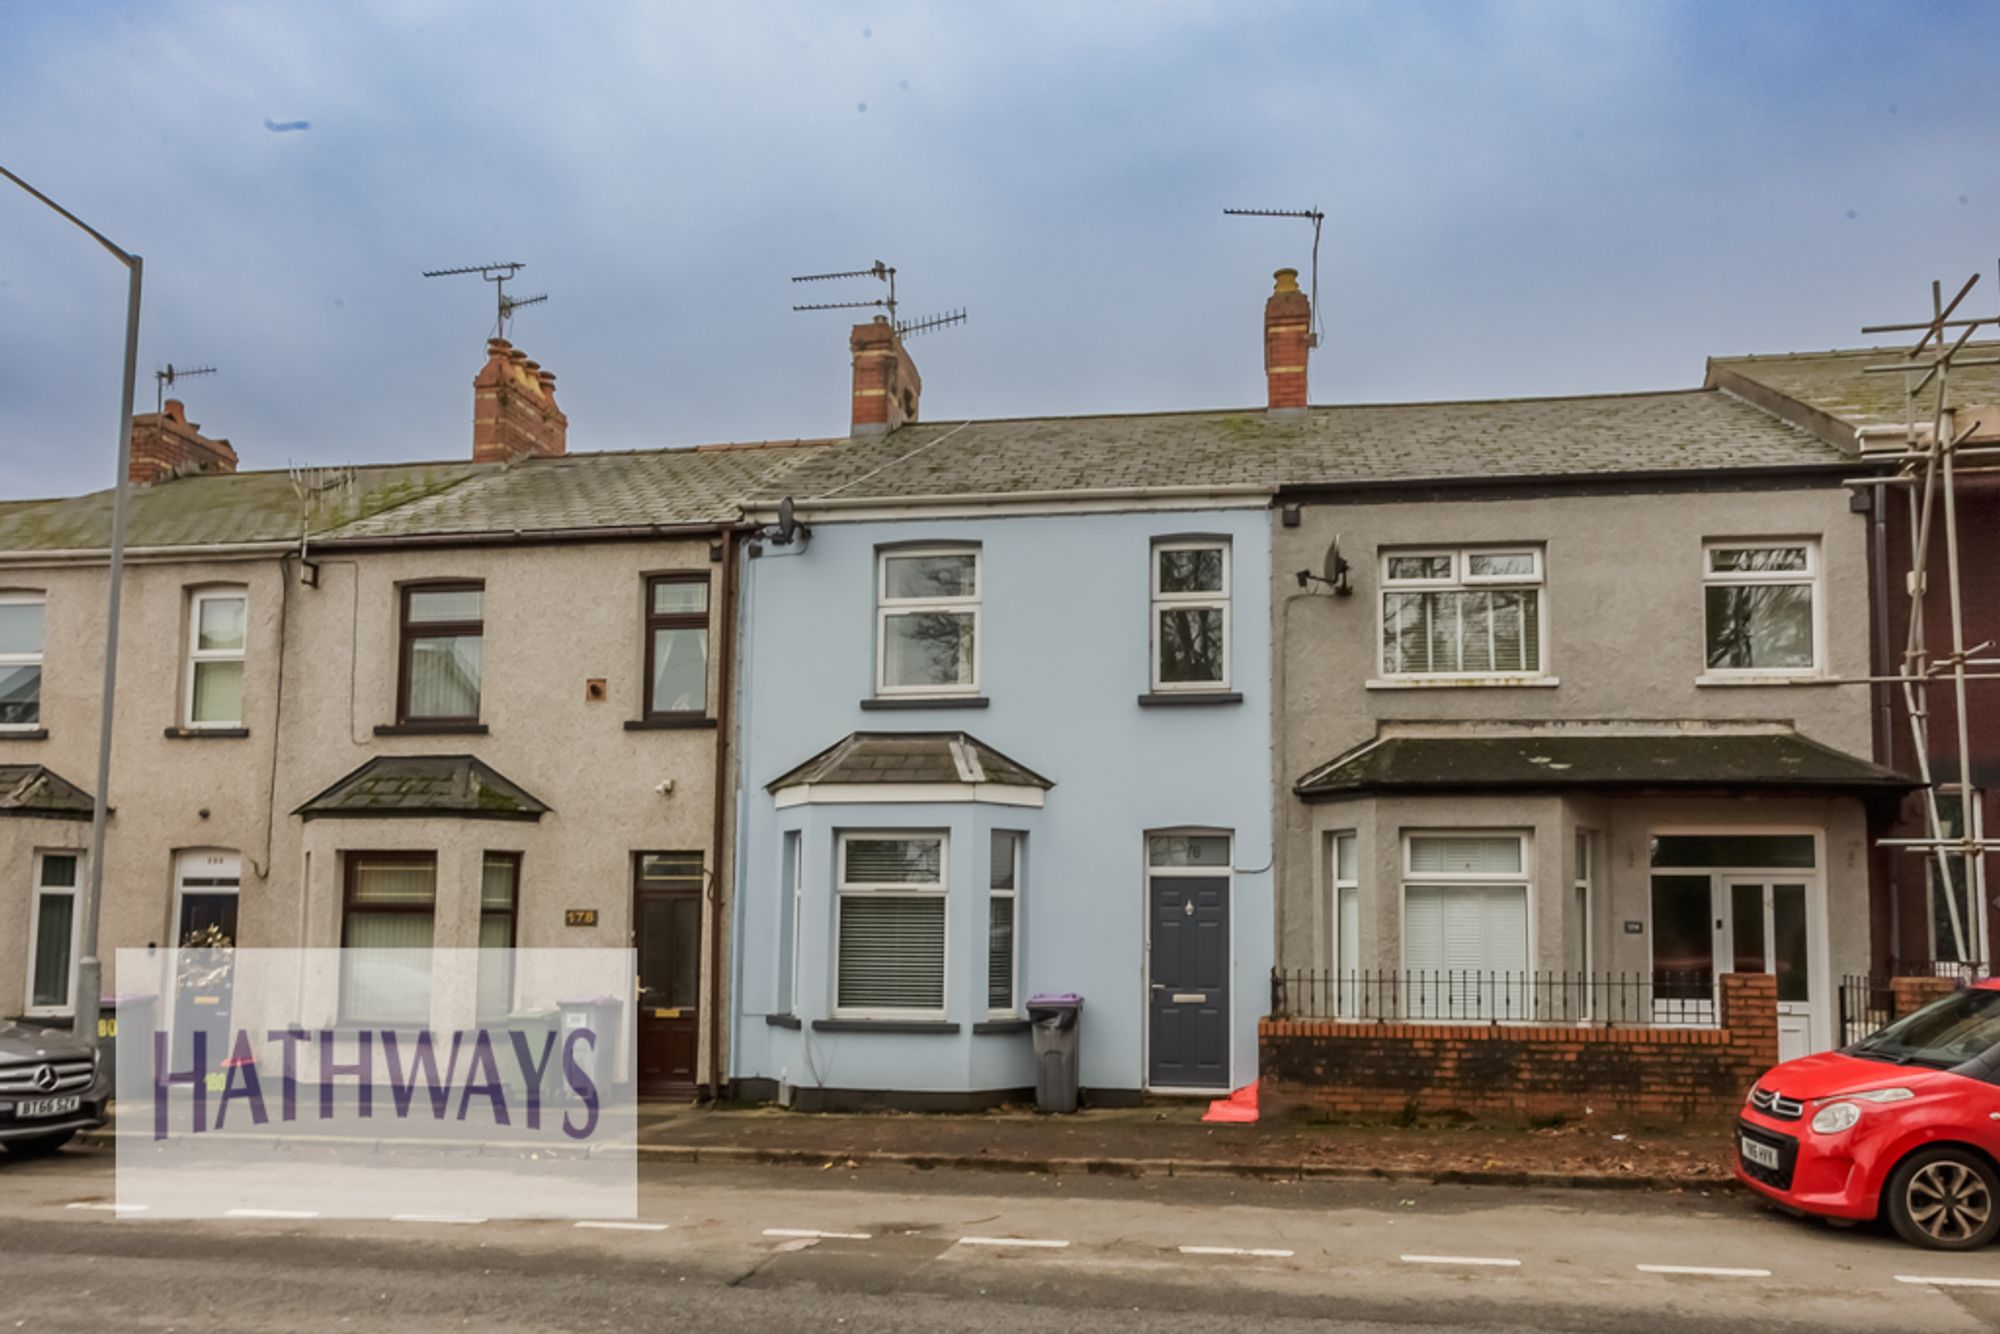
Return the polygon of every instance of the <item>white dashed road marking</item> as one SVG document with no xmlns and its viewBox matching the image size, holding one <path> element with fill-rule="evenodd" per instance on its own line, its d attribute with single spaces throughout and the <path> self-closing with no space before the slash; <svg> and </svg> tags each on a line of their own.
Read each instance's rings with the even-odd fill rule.
<svg viewBox="0 0 2000 1334">
<path fill-rule="evenodd" d="M 1519 1259 L 1511 1258 L 1409 1254 L 1404 1254 L 1399 1257 L 1404 1263 L 1444 1265 L 1502 1267 L 1519 1267 L 1522 1263 Z"/>
<path fill-rule="evenodd" d="M 827 1231 L 812 1229 L 767 1228 L 762 1231 L 764 1236 L 773 1238 L 859 1240 L 863 1241 L 872 1239 L 871 1234 L 852 1232 Z"/>
<path fill-rule="evenodd" d="M 1184 1245 L 1177 1248 L 1181 1254 L 1207 1256 L 1239 1256 L 1261 1258 L 1292 1258 L 1295 1253 L 1290 1249 L 1232 1247 L 1197 1245 Z"/>
<path fill-rule="evenodd" d="M 1974 1278 L 1961 1277 L 1896 1275 L 1896 1281 L 1900 1283 L 1924 1286 L 2000 1289 L 2000 1279 Z"/>
<path fill-rule="evenodd" d="M 631 1221 L 603 1220 L 579 1220 L 574 1223 L 574 1227 L 580 1229 L 621 1230 L 654 1232 L 668 1230 L 669 1224 Z"/>
<path fill-rule="evenodd" d="M 319 1213 L 315 1211 L 250 1208 L 225 1209 L 223 1216 L 227 1218 L 239 1219 L 294 1220 L 313 1219 L 319 1217 Z"/>
<path fill-rule="evenodd" d="M 965 1236 L 958 1239 L 958 1244 L 969 1246 L 1012 1247 L 1058 1249 L 1068 1247 L 1070 1242 L 1065 1240 L 998 1237 Z"/>
<path fill-rule="evenodd" d="M 83 1202 L 73 1202 L 66 1205 L 67 1209 L 112 1212 L 117 1213 L 146 1211 L 150 1206 L 140 1204 Z"/>
<path fill-rule="evenodd" d="M 418 1223 L 452 1225 L 484 1224 L 488 1219 L 476 1217 L 418 1214 L 399 1214 L 391 1217 L 391 1221 L 407 1223 Z"/>
<path fill-rule="evenodd" d="M 1741 1268 L 1638 1264 L 1637 1270 L 1650 1274 L 1753 1278 L 1769 1278 L 1772 1271 L 1758 1268 Z"/>
</svg>

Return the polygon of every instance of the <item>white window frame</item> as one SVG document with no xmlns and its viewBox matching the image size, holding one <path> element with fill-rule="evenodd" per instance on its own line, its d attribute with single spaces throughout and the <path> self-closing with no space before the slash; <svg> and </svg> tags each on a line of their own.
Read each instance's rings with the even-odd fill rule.
<svg viewBox="0 0 2000 1334">
<path fill-rule="evenodd" d="M 1701 679 L 1716 681 L 1747 681 L 1816 678 L 1825 675 L 1826 652 L 1825 597 L 1818 539 L 1806 538 L 1761 538 L 1706 539 L 1702 555 L 1702 617 L 1700 647 Z M 1793 586 L 1806 585 L 1812 597 L 1812 663 L 1806 666 L 1752 667 L 1718 667 L 1708 665 L 1709 633 L 1706 592 L 1710 587 Z M 1806 562 L 1805 571 L 1716 571 L 1713 565 L 1716 552 L 1767 549 L 1802 548 Z"/>
<path fill-rule="evenodd" d="M 836 839 L 834 876 L 835 896 L 831 951 L 831 1013 L 837 1018 L 921 1021 L 945 1019 L 949 1005 L 951 978 L 950 835 L 946 829 L 926 830 L 857 828 L 839 831 Z M 944 902 L 942 973 L 939 1007 L 932 1009 L 892 1007 L 846 1007 L 839 1005 L 841 960 L 840 935 L 842 902 L 850 896 L 919 898 L 936 896 Z M 846 874 L 845 847 L 851 839 L 890 841 L 900 839 L 937 841 L 939 848 L 939 879 L 935 886 L 898 882 L 848 882 Z"/>
<path fill-rule="evenodd" d="M 1333 996 L 1336 1016 L 1349 1016 L 1356 1010 L 1358 1001 L 1359 975 L 1363 970 L 1359 942 L 1360 845 L 1357 830 L 1340 830 L 1333 834 L 1328 846 L 1331 895 L 1329 910 L 1329 970 L 1334 980 Z M 1353 895 L 1356 909 L 1354 939 L 1348 942 L 1343 935 L 1343 897 Z M 1353 846 L 1354 875 L 1344 877 L 1341 872 L 1341 850 L 1343 842 Z M 1343 967 L 1342 948 L 1352 948 L 1353 968 Z"/>
<path fill-rule="evenodd" d="M 33 882 L 31 887 L 26 975 L 24 989 L 24 1015 L 34 1017 L 61 1017 L 74 1015 L 79 966 L 80 914 L 77 910 L 87 870 L 85 854 L 81 849 L 48 848 L 35 850 L 33 857 Z M 72 903 L 68 977 L 65 1002 L 57 1005 L 37 1005 L 34 998 L 40 918 L 44 896 L 68 896 Z M 76 864 L 76 882 L 70 886 L 44 886 L 44 862 L 48 856 L 72 857 Z"/>
<path fill-rule="evenodd" d="M 1026 839 L 1025 833 L 1017 830 L 995 829 L 990 834 L 1007 836 L 1012 850 L 1013 870 L 1011 887 L 1003 889 L 991 886 L 990 867 L 988 879 L 989 898 L 1004 898 L 1010 901 L 1011 910 L 1009 995 L 1014 1003 L 1008 1008 L 992 1008 L 990 999 L 991 937 L 990 901 L 988 920 L 988 947 L 987 951 L 989 992 L 987 1006 L 990 1018 L 1019 1018 L 1022 1006 L 1021 983 L 1021 891 L 1024 862 L 1023 849 Z"/>
<path fill-rule="evenodd" d="M 1590 900 L 1598 859 L 1596 830 L 1576 830 L 1576 877 L 1570 889 L 1570 907 L 1580 918 L 1573 928 L 1582 932 L 1582 948 L 1576 952 L 1576 969 L 1586 980 L 1582 989 L 1582 1015 L 1590 1019 L 1590 985 L 1588 981 L 1596 953 L 1596 906 Z"/>
<path fill-rule="evenodd" d="M 803 921 L 804 830 L 793 829 L 780 831 L 781 884 L 788 881 L 780 910 L 790 915 L 788 929 L 781 924 L 780 941 L 789 945 L 789 951 L 782 951 L 778 963 L 777 980 L 783 984 L 782 1004 L 776 1012 L 796 1016 L 799 1012 L 799 960 L 801 953 L 800 931 Z"/>
<path fill-rule="evenodd" d="M 248 588 L 240 585 L 199 588 L 190 594 L 187 632 L 185 670 L 186 679 L 183 692 L 183 726 L 189 730 L 234 730 L 244 727 L 243 711 L 239 704 L 239 717 L 232 721 L 196 721 L 195 714 L 196 664 L 213 662 L 237 662 L 245 664 L 244 699 L 248 696 L 247 654 L 250 631 Z M 241 647 L 231 650 L 205 650 L 200 647 L 201 614 L 204 605 L 213 601 L 237 601 L 243 604 L 244 641 Z"/>
<path fill-rule="evenodd" d="M 1405 980 L 1415 971 L 1408 957 L 1408 898 L 1410 888 L 1441 888 L 1520 889 L 1524 903 L 1524 978 L 1534 975 L 1537 965 L 1534 840 L 1531 832 L 1515 829 L 1446 828 L 1407 828 L 1401 831 L 1400 878 L 1398 905 L 1399 959 Z M 1521 856 L 1519 872 L 1419 871 L 1412 869 L 1414 841 L 1429 838 L 1512 839 L 1518 841 Z M 1500 1022 L 1525 1022 L 1533 1019 L 1531 1002 L 1519 1015 L 1498 1016 Z M 1467 1022 L 1466 1018 L 1404 1016 L 1423 1022 Z M 1491 1015 L 1473 1022 L 1489 1022 Z"/>
<path fill-rule="evenodd" d="M 1379 584 L 1377 604 L 1377 667 L 1381 680 L 1399 683 L 1475 682 L 1484 683 L 1541 682 L 1552 680 L 1545 549 L 1541 544 L 1521 543 L 1385 550 L 1379 553 Z M 1404 592 L 1442 592 L 1478 589 L 1535 592 L 1538 663 L 1533 671 L 1460 670 L 1420 672 L 1390 669 L 1388 596 Z M 1535 567 L 1529 575 L 1471 575 L 1472 556 L 1529 555 Z M 1448 577 L 1402 578 L 1390 576 L 1391 562 L 1399 559 L 1449 557 L 1452 571 Z"/>
<path fill-rule="evenodd" d="M 1151 669 L 1151 689 L 1160 693 L 1215 692 L 1229 690 L 1232 673 L 1231 620 L 1232 552 L 1228 539 L 1167 539 L 1153 543 L 1149 557 Z M 1166 683 L 1162 678 L 1160 630 L 1161 614 L 1168 610 L 1211 610 L 1218 610 L 1222 618 L 1222 655 L 1220 679 L 1212 681 Z M 1161 557 L 1171 551 L 1218 551 L 1221 556 L 1220 590 L 1187 592 L 1169 592 L 1162 590 Z"/>
<path fill-rule="evenodd" d="M 45 703 L 47 672 L 45 664 L 47 633 L 47 595 L 40 592 L 0 592 L 0 605 L 39 605 L 42 609 L 42 627 L 41 644 L 34 653 L 0 652 L 0 668 L 31 666 L 41 669 L 37 690 L 37 720 L 31 723 L 0 724 L 0 735 L 37 732 L 46 729 Z"/>
<path fill-rule="evenodd" d="M 876 625 L 876 693 L 878 697 L 971 697 L 979 694 L 983 630 L 981 606 L 985 584 L 982 549 L 978 544 L 940 543 L 933 545 L 882 548 L 877 550 L 875 579 Z M 889 616 L 930 612 L 972 616 L 971 679 L 968 683 L 924 686 L 890 685 L 886 679 L 888 644 L 886 628 Z M 972 556 L 974 593 L 968 597 L 932 598 L 889 598 L 887 573 L 891 560 L 941 556 L 967 556 Z"/>
</svg>

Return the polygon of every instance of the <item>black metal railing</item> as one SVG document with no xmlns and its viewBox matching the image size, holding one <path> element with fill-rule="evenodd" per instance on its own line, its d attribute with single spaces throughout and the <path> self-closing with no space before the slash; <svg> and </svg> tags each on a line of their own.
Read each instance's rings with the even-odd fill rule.
<svg viewBox="0 0 2000 1334">
<path fill-rule="evenodd" d="M 1275 1018 L 1324 1018 L 1366 1022 L 1532 1023 L 1588 1026 L 1719 1026 L 1720 1020 L 1716 976 L 1711 972 L 1597 972 L 1429 970 L 1365 970 L 1273 969 L 1270 1015 Z"/>
<path fill-rule="evenodd" d="M 1844 975 L 1838 993 L 1839 1025 L 1837 1035 L 1841 1046 L 1859 1041 L 1884 1027 L 1894 1019 L 1893 981 L 1898 978 L 1940 978 L 1973 981 L 1990 975 L 1989 966 L 1982 961 L 1890 960 L 1888 973 Z"/>
</svg>

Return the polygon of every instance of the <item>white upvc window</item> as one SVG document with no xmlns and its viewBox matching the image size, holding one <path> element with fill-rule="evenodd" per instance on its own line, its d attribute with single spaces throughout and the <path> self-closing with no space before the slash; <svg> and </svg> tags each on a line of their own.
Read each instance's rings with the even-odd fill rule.
<svg viewBox="0 0 2000 1334">
<path fill-rule="evenodd" d="M 199 590 L 190 596 L 184 712 L 184 726 L 191 730 L 242 727 L 247 637 L 247 590 L 237 587 Z"/>
<path fill-rule="evenodd" d="M 41 593 L 0 593 L 0 731 L 35 731 L 42 726 L 41 704 L 43 669 L 45 599 Z"/>
<path fill-rule="evenodd" d="M 78 895 L 83 858 L 78 852 L 49 850 L 34 853 L 34 884 L 29 926 L 29 951 L 27 1015 L 52 1016 L 73 1014 L 77 975 Z"/>
<path fill-rule="evenodd" d="M 798 947 L 797 934 L 801 918 L 803 836 L 799 830 L 784 832 L 781 847 L 781 914 L 778 948 L 777 987 L 775 1012 L 782 1015 L 795 1014 L 798 976 Z"/>
<path fill-rule="evenodd" d="M 1381 671 L 1388 678 L 1539 678 L 1545 676 L 1544 563 L 1540 547 L 1519 546 L 1390 551 L 1381 556 Z"/>
<path fill-rule="evenodd" d="M 1334 835 L 1331 861 L 1333 900 L 1330 922 L 1332 933 L 1330 954 L 1336 975 L 1334 993 L 1336 1014 L 1344 1016 L 1354 1013 L 1359 991 L 1359 888 L 1358 843 L 1356 833 L 1344 832 Z"/>
<path fill-rule="evenodd" d="M 1230 680 L 1230 543 L 1214 539 L 1165 540 L 1154 544 L 1151 561 L 1152 687 L 1157 691 L 1225 690 Z"/>
<path fill-rule="evenodd" d="M 1019 1005 L 1019 897 L 1021 884 L 1023 835 L 1017 832 L 996 830 L 991 835 L 990 865 L 987 1004 L 990 1016 L 1014 1017 Z"/>
<path fill-rule="evenodd" d="M 978 647 L 980 612 L 980 550 L 972 545 L 888 549 L 879 553 L 877 592 L 877 694 L 885 696 L 969 696 L 978 693 Z"/>
<path fill-rule="evenodd" d="M 1742 678 L 1812 675 L 1821 671 L 1822 601 L 1819 596 L 1820 564 L 1817 542 L 1808 540 L 1789 541 L 1715 541 L 1705 544 L 1703 557 L 1706 670 L 1712 676 Z"/>
<path fill-rule="evenodd" d="M 1408 833 L 1404 840 L 1403 947 L 1405 1012 L 1412 1017 L 1466 1019 L 1525 1018 L 1529 1012 L 1529 841 L 1526 835 L 1507 832 Z"/>
<path fill-rule="evenodd" d="M 839 836 L 835 968 L 835 1012 L 846 1017 L 943 1018 L 945 1011 L 947 888 L 945 833 L 845 832 Z"/>
<path fill-rule="evenodd" d="M 1593 965 L 1593 921 L 1592 888 L 1595 865 L 1595 835 L 1586 829 L 1575 832 L 1574 856 L 1575 860 L 1571 913 L 1568 934 L 1566 967 L 1574 974 L 1585 978 L 1591 973 Z M 1586 984 L 1581 991 L 1586 1018 L 1592 991 Z"/>
</svg>

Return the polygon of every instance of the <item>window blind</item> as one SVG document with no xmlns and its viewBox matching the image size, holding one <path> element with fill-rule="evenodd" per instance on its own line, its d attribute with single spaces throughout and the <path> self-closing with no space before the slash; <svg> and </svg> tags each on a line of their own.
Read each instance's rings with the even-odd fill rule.
<svg viewBox="0 0 2000 1334">
<path fill-rule="evenodd" d="M 1509 835 L 1494 837 L 1468 836 L 1412 836 L 1409 843 L 1409 870 L 1418 874 L 1521 874 L 1523 869 L 1522 839 Z"/>
<path fill-rule="evenodd" d="M 941 1011 L 944 1007 L 945 901 L 942 895 L 863 894 L 842 896 L 839 915 L 837 1004 L 843 1008 Z"/>
</svg>

